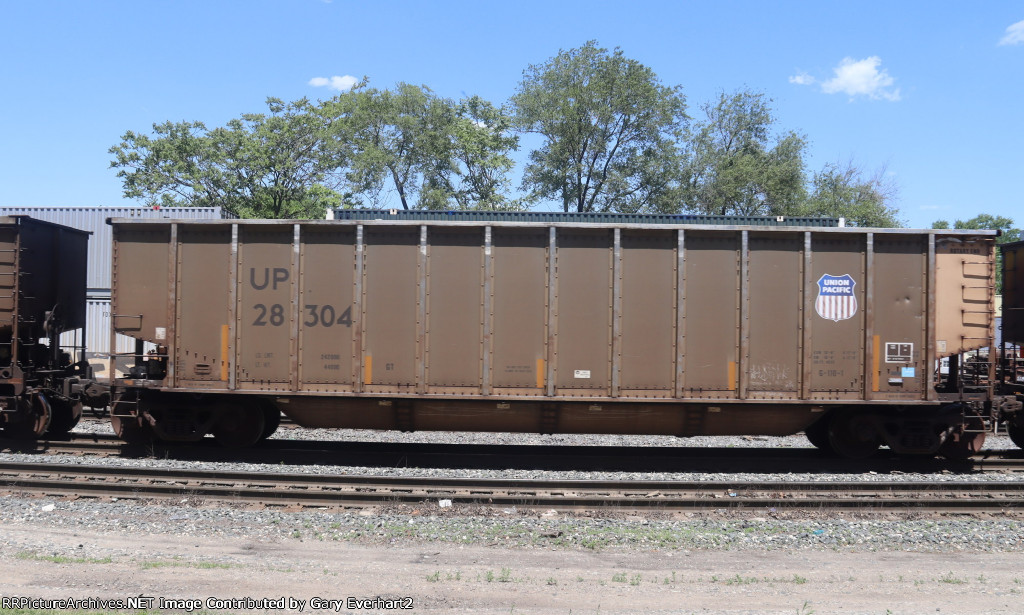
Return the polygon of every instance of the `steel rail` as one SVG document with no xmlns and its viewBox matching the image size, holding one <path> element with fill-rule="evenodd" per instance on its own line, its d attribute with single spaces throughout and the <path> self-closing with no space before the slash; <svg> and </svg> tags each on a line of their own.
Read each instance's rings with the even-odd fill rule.
<svg viewBox="0 0 1024 615">
<path fill-rule="evenodd" d="M 682 511 L 732 509 L 801 509 L 873 511 L 920 510 L 954 512 L 1006 511 L 1024 508 L 1024 481 L 941 482 L 909 481 L 904 482 L 836 481 L 799 482 L 781 481 L 616 481 L 426 478 L 175 470 L 162 470 L 87 465 L 0 463 L 0 486 L 12 492 L 21 491 L 81 497 L 116 497 L 124 499 L 168 498 L 198 498 L 268 505 L 343 508 L 388 504 L 437 505 L 439 500 L 449 500 L 453 503 L 568 510 L 639 510 Z"/>
<path fill-rule="evenodd" d="M 544 458 L 563 460 L 577 458 L 582 469 L 596 456 L 592 446 L 544 447 L 543 457 L 521 450 L 535 448 L 528 445 L 434 445 L 423 443 L 408 444 L 379 442 L 320 441 L 275 439 L 250 449 L 226 449 L 201 443 L 177 443 L 127 444 L 115 436 L 106 434 L 75 434 L 68 440 L 42 440 L 35 442 L 0 439 L 0 451 L 101 456 L 126 455 L 137 457 L 157 456 L 171 451 L 175 458 L 218 461 L 236 460 L 258 463 L 261 456 L 277 464 L 281 456 L 294 455 L 317 458 L 319 464 L 353 465 L 347 461 L 331 457 L 343 452 L 365 456 L 368 462 L 373 455 L 412 455 L 425 460 L 439 457 L 468 459 L 489 456 L 528 457 L 542 464 Z M 952 470 L 959 472 L 1024 472 L 1024 459 L 1018 451 L 988 451 L 976 457 L 953 461 L 920 457 L 880 457 L 859 461 L 820 457 L 814 449 L 772 448 L 726 449 L 711 449 L 680 446 L 666 451 L 646 451 L 643 460 L 650 461 L 658 455 L 668 455 L 665 471 L 707 471 L 707 465 L 721 466 L 721 473 L 735 472 L 727 466 L 737 464 L 742 451 L 750 451 L 751 456 L 778 464 L 788 462 L 787 472 L 806 472 L 801 468 L 813 461 L 817 473 L 828 470 L 848 472 L 854 466 L 867 470 L 930 473 Z M 626 455 L 634 450 L 627 447 L 597 447 L 603 449 L 599 456 Z M 691 470 L 677 466 L 685 460 L 701 464 Z M 778 458 L 765 459 L 774 451 Z M 774 471 L 761 465 L 762 472 Z"/>
</svg>

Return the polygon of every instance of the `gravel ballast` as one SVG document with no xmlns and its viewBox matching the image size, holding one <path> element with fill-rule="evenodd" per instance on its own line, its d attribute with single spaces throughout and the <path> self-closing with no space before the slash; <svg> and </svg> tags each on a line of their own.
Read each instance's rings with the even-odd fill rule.
<svg viewBox="0 0 1024 615">
<path fill-rule="evenodd" d="M 442 510 L 435 500 L 418 505 L 335 513 L 244 509 L 186 498 L 174 506 L 132 501 L 55 501 L 37 498 L 6 498 L 0 502 L 0 514 L 6 522 L 56 522 L 105 531 L 247 536 L 260 540 L 296 540 L 393 542 L 403 540 L 545 548 L 773 549 L 952 550 L 1020 550 L 1024 544 L 1024 527 L 1016 514 L 944 517 L 913 512 L 878 515 L 824 510 L 812 513 L 783 511 L 717 511 L 671 516 L 654 511 L 636 515 L 565 514 L 459 504 Z M 1015 473 L 925 474 L 821 474 L 606 472 L 359 467 L 326 464 L 286 466 L 265 464 L 1 453 L 0 460 L 23 462 L 231 471 L 255 474 L 286 471 L 307 474 L 355 474 L 415 477 L 517 478 L 688 481 L 919 481 L 1020 481 L 1024 476 Z M 577 444 L 642 447 L 677 445 L 717 447 L 808 447 L 805 438 L 702 437 L 685 440 L 656 436 L 542 436 L 531 434 L 447 433 L 412 433 L 297 429 L 280 429 L 274 439 L 540 445 L 560 446 Z M 106 421 L 82 421 L 77 433 L 110 433 Z M 989 439 L 989 447 L 1010 448 L 1008 438 Z"/>
</svg>

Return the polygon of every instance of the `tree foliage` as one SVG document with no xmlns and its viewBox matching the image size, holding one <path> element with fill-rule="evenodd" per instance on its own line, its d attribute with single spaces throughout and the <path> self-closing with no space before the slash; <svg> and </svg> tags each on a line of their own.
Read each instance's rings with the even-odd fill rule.
<svg viewBox="0 0 1024 615">
<path fill-rule="evenodd" d="M 721 215 L 792 215 L 805 199 L 803 157 L 806 146 L 805 139 L 792 131 L 773 139 L 771 133 L 775 121 L 768 100 L 764 94 L 743 90 L 731 94 L 721 93 L 715 104 L 707 103 L 702 106 L 704 117 L 692 126 L 685 171 L 685 201 L 687 208 L 698 213 Z"/>
<path fill-rule="evenodd" d="M 376 208 L 388 200 L 391 192 L 396 194 L 403 208 L 446 209 L 505 209 L 518 207 L 518 203 L 508 197 L 508 174 L 513 165 L 510 155 L 519 142 L 511 132 L 511 120 L 505 110 L 475 96 L 459 102 L 440 97 L 424 86 L 399 84 L 393 91 L 356 86 L 353 90 L 324 103 L 321 110 L 333 123 L 332 137 L 342 159 L 348 162 L 343 170 L 347 188 L 357 203 Z"/>
<path fill-rule="evenodd" d="M 857 166 L 850 162 L 844 165 L 829 163 L 819 172 L 815 172 L 811 181 L 812 189 L 808 199 L 800 208 L 800 215 L 813 215 L 845 218 L 850 226 L 890 228 L 903 226 L 897 208 L 890 204 L 896 199 L 897 189 L 887 177 L 885 167 L 866 178 Z"/>
<path fill-rule="evenodd" d="M 122 137 L 121 143 L 108 151 L 115 156 L 110 166 L 118 169 L 126 198 L 143 198 L 150 205 L 173 206 L 218 206 L 241 217 L 272 218 L 299 218 L 322 217 L 328 205 L 339 201 L 339 195 L 332 189 L 329 172 L 335 162 L 325 151 L 326 125 L 320 117 L 310 113 L 312 106 L 306 98 L 287 104 L 276 98 L 267 98 L 270 114 L 246 114 L 210 131 L 202 122 L 167 122 L 153 126 L 153 136 L 128 131 Z"/>
<path fill-rule="evenodd" d="M 869 177 L 853 164 L 830 164 L 808 177 L 805 171 L 806 141 L 798 132 L 777 130 L 770 98 L 749 90 L 718 94 L 691 125 L 681 87 L 663 85 L 653 71 L 616 48 L 610 52 L 592 41 L 527 68 L 509 105 L 496 105 L 475 95 L 457 101 L 437 95 L 429 87 L 400 83 L 390 89 L 371 87 L 365 77 L 350 90 L 324 101 L 267 99 L 268 113 L 244 114 L 213 130 L 196 121 L 155 123 L 151 135 L 128 131 L 110 151 L 125 196 L 153 205 L 216 206 L 243 217 L 291 218 L 322 217 L 327 208 L 346 206 L 442 209 L 522 209 L 541 200 L 555 200 L 566 211 L 599 211 L 843 217 L 856 226 L 899 226 L 895 187 L 882 170 Z M 520 134 L 532 135 L 539 146 L 529 152 L 518 195 L 512 196 L 511 177 Z"/>
<path fill-rule="evenodd" d="M 552 199 L 561 202 L 564 211 L 638 211 L 663 209 L 678 183 L 673 175 L 679 161 L 678 142 L 686 125 L 685 98 L 680 88 L 663 86 L 650 68 L 625 56 L 617 47 L 611 54 L 591 40 L 580 48 L 561 52 L 544 63 L 528 67 L 511 102 L 518 127 L 525 132 L 542 136 L 542 146 L 530 153 L 521 184 L 533 200 Z"/>
</svg>

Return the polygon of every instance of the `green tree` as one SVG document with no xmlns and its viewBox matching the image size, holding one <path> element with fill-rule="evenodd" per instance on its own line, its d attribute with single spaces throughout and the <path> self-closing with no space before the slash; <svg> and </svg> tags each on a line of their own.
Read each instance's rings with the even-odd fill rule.
<svg viewBox="0 0 1024 615">
<path fill-rule="evenodd" d="M 898 209 L 892 203 L 895 199 L 898 191 L 894 183 L 886 177 L 886 172 L 884 167 L 875 172 L 872 176 L 865 178 L 862 172 L 851 162 L 843 166 L 833 163 L 826 164 L 822 171 L 814 173 L 812 180 L 812 192 L 800 211 L 800 215 L 810 215 L 845 218 L 850 226 L 887 228 L 902 227 Z"/>
<path fill-rule="evenodd" d="M 664 209 L 678 189 L 678 171 L 681 160 L 678 145 L 686 125 L 685 99 L 680 87 L 664 87 L 650 68 L 625 56 L 617 47 L 611 54 L 591 40 L 580 48 L 560 52 L 545 63 L 529 66 L 511 101 L 519 130 L 541 136 L 544 143 L 530 154 L 521 185 L 530 200 L 551 199 L 561 202 L 564 211 L 643 211 Z"/>
<path fill-rule="evenodd" d="M 507 174 L 513 163 L 508 155 L 516 146 L 518 138 L 509 135 L 510 119 L 505 111 L 478 97 L 471 97 L 459 103 L 436 95 L 429 88 L 401 83 L 392 90 L 368 88 L 365 80 L 350 91 L 322 104 L 319 111 L 332 125 L 332 141 L 344 168 L 340 169 L 352 198 L 362 206 L 381 207 L 395 194 L 404 209 L 503 208 L 515 205 L 507 197 Z"/>
<path fill-rule="evenodd" d="M 694 123 L 689 141 L 685 171 L 685 202 L 688 209 L 704 214 L 727 215 L 794 215 L 805 199 L 803 157 L 806 145 L 805 140 L 794 132 L 785 133 L 772 142 L 771 129 L 775 121 L 770 106 L 770 100 L 764 94 L 743 90 L 731 94 L 721 93 L 715 104 L 707 103 L 702 106 L 704 117 Z"/>
<path fill-rule="evenodd" d="M 987 229 L 1000 230 L 1001 234 L 995 240 L 997 244 L 1016 242 L 1022 240 L 1022 230 L 1014 227 L 1014 220 L 1003 216 L 995 216 L 988 214 L 980 214 L 967 220 L 956 220 L 951 228 L 976 230 Z M 996 294 L 1002 294 L 1002 253 L 997 247 L 996 252 Z M 932 224 L 932 229 L 950 229 L 950 223 L 945 220 L 939 220 Z"/>
<path fill-rule="evenodd" d="M 509 154 L 518 147 L 518 137 L 512 133 L 511 118 L 507 111 L 477 96 L 472 96 L 455 104 L 451 103 L 450 123 L 434 145 L 433 165 L 429 166 L 425 177 L 424 206 L 433 209 L 472 209 L 515 210 L 523 208 L 523 202 L 509 198 L 510 181 L 509 173 L 515 164 Z"/>
<path fill-rule="evenodd" d="M 201 122 L 168 122 L 153 125 L 153 136 L 127 131 L 120 142 L 108 151 L 115 156 L 110 166 L 117 169 L 125 197 L 142 199 L 149 204 L 165 206 L 219 206 L 241 217 L 268 218 L 321 218 L 329 205 L 340 201 L 329 171 L 338 163 L 325 148 L 328 125 L 312 111 L 312 106 L 306 98 L 287 104 L 277 98 L 267 98 L 270 114 L 245 114 L 222 127 L 210 130 Z"/>
</svg>

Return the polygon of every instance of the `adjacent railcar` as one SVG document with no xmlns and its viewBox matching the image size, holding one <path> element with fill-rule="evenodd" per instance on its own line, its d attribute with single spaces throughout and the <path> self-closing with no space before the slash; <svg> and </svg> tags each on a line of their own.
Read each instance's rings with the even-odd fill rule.
<svg viewBox="0 0 1024 615">
<path fill-rule="evenodd" d="M 65 433 L 77 423 L 82 411 L 82 390 L 91 383 L 91 373 L 84 359 L 84 336 L 86 297 L 86 267 L 89 233 L 23 216 L 0 217 L 0 423 L 6 435 L 38 437 L 48 433 Z M 59 342 L 61 332 L 81 330 L 78 345 L 62 348 Z"/>
<path fill-rule="evenodd" d="M 1003 258 L 1003 265 L 1002 294 L 1003 298 L 1002 325 L 1002 336 L 1004 341 L 1020 344 L 1024 344 L 1024 241 L 1005 244 L 1000 246 Z"/>
<path fill-rule="evenodd" d="M 303 426 L 383 429 L 697 435 L 785 435 L 805 430 L 814 444 L 849 457 L 868 456 L 882 444 L 905 453 L 965 455 L 978 449 L 994 419 L 991 388 L 969 391 L 940 378 L 939 359 L 994 345 L 994 231 L 871 229 L 756 224 L 658 224 L 607 222 L 368 219 L 321 221 L 210 221 L 114 219 L 113 329 L 137 340 L 135 367 L 114 385 L 113 421 L 122 437 L 189 441 L 212 433 L 225 445 L 251 445 L 274 430 L 279 409 Z"/>
<path fill-rule="evenodd" d="M 1024 398 L 1024 322 L 1024 241 L 1000 245 L 1003 257 L 1002 274 L 1002 294 L 1003 298 L 1002 317 L 1002 345 L 999 349 L 1002 355 L 1001 366 L 1002 370 L 1001 385 L 1009 392 L 1014 392 Z M 1008 431 L 1018 446 L 1024 447 L 1024 414 L 1018 414 L 1008 427 Z"/>
</svg>

